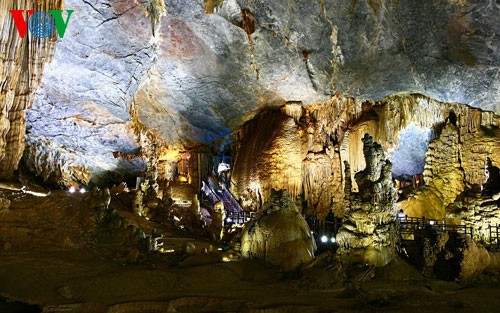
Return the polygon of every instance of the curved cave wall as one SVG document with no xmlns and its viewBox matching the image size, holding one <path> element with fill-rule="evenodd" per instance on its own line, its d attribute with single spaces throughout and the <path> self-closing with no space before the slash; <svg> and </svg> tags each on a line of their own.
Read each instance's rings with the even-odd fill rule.
<svg viewBox="0 0 500 313">
<path fill-rule="evenodd" d="M 410 218 L 467 227 L 473 232 L 459 236 L 422 224 L 427 231 L 411 233 L 420 248 L 409 252 L 422 254 L 427 272 L 465 263 L 470 278 L 488 267 L 497 270 L 500 259 L 496 253 L 488 253 L 479 243 L 491 242 L 490 225 L 500 225 L 500 37 L 498 0 L 484 3 L 465 0 L 355 0 L 351 1 L 163 0 L 26 1 L 0 1 L 0 187 L 12 193 L 0 200 L 1 246 L 6 252 L 41 247 L 82 248 L 109 241 L 128 249 L 126 258 L 136 264 L 142 256 L 138 249 L 159 251 L 161 236 L 204 239 L 202 243 L 183 243 L 182 253 L 215 252 L 207 243 L 207 236 L 218 243 L 227 239 L 234 251 L 224 251 L 226 259 L 256 256 L 290 270 L 312 259 L 317 241 L 319 250 L 336 246 L 341 262 L 380 268 L 392 262 L 401 251 L 401 211 Z M 29 34 L 21 40 L 8 10 L 74 9 L 64 38 L 38 39 Z M 240 240 L 236 230 L 223 231 L 230 223 L 255 217 Z M 217 177 L 217 166 L 222 159 L 230 162 L 230 170 Z M 325 235 L 327 216 L 336 233 Z M 418 142 L 406 132 L 424 130 Z M 446 279 L 460 278 L 461 267 Z M 209 192 L 202 195 L 201 188 L 208 185 Z M 333 262 L 333 256 L 318 261 Z"/>
<path fill-rule="evenodd" d="M 8 11 L 12 8 L 41 10 L 63 8 L 62 1 L 16 2 L 11 8 L 2 2 L 1 21 L 2 73 L 0 151 L 1 178 L 12 178 L 22 155 L 24 167 L 48 183 L 67 186 L 74 184 L 106 184 L 143 175 L 156 180 L 173 181 L 176 165 L 190 153 L 193 172 L 192 180 L 199 185 L 211 154 L 218 142 L 232 133 L 237 142 L 230 187 L 245 209 L 256 210 L 268 200 L 271 188 L 286 189 L 310 215 L 325 216 L 331 208 L 340 217 L 344 211 L 345 160 L 350 164 L 354 192 L 359 191 L 353 175 L 366 167 L 361 140 L 367 132 L 387 152 L 398 147 L 399 132 L 411 124 L 434 131 L 435 137 L 429 144 L 423 175 L 426 186 L 409 195 L 399 205 L 411 215 L 445 218 L 446 208 L 473 185 L 486 184 L 485 163 L 488 157 L 496 167 L 498 163 L 498 101 L 499 8 L 497 3 L 480 4 L 470 1 L 321 1 L 273 2 L 230 0 L 216 2 L 167 0 L 163 2 L 140 0 L 118 2 L 109 0 L 91 2 L 66 0 L 63 7 L 75 10 L 64 38 L 35 39 L 29 34 L 23 41 L 18 37 Z"/>
<path fill-rule="evenodd" d="M 288 102 L 300 101 L 306 106 L 327 101 L 337 92 L 358 100 L 357 107 L 366 99 L 377 100 L 400 92 L 417 92 L 446 103 L 458 102 L 498 112 L 498 62 L 499 30 L 497 24 L 499 9 L 495 2 L 482 4 L 469 1 L 414 2 L 410 1 L 299 1 L 292 4 L 285 1 L 268 2 L 227 0 L 205 5 L 202 1 L 164 1 L 164 7 L 150 9 L 147 0 L 123 2 L 104 0 L 93 3 L 66 0 L 63 7 L 75 10 L 64 38 L 58 38 L 54 59 L 49 63 L 54 40 L 35 40 L 29 35 L 31 71 L 29 93 L 23 92 L 16 76 L 5 73 L 23 72 L 21 64 L 12 72 L 8 67 L 20 63 L 23 46 L 15 35 L 7 6 L 2 8 L 3 81 L 2 94 L 8 101 L 4 102 L 2 129 L 5 176 L 11 176 L 23 151 L 23 109 L 29 107 L 26 158 L 27 167 L 42 177 L 50 176 L 62 184 L 91 177 L 96 180 L 113 172 L 123 175 L 142 171 L 143 163 L 113 158 L 113 153 L 137 154 L 140 149 L 130 118 L 131 103 L 135 100 L 140 120 L 178 150 L 209 143 L 234 131 L 265 107 L 279 107 Z M 16 8 L 61 8 L 62 1 L 47 1 L 36 5 L 32 2 L 16 2 Z M 18 94 L 30 94 L 32 98 L 20 101 L 6 93 L 16 88 Z M 39 73 L 44 63 L 48 64 L 38 91 Z M 69 175 L 73 168 L 82 174 Z M 14 106 L 16 100 L 27 104 Z"/>
</svg>

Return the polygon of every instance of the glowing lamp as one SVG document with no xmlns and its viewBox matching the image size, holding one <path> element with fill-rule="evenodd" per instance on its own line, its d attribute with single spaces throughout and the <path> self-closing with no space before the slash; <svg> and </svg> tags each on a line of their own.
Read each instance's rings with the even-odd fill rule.
<svg viewBox="0 0 500 313">
<path fill-rule="evenodd" d="M 326 243 L 328 241 L 328 237 L 325 235 L 324 234 L 321 238 L 321 242 L 324 243 Z"/>
<path fill-rule="evenodd" d="M 77 189 L 73 186 L 72 186 L 67 190 L 71 193 L 74 193 L 76 190 Z"/>
</svg>

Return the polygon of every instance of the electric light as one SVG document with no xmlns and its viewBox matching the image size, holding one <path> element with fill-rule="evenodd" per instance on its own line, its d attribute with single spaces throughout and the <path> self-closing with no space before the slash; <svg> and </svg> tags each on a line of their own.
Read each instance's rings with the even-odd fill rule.
<svg viewBox="0 0 500 313">
<path fill-rule="evenodd" d="M 80 188 L 79 192 L 83 194 L 84 193 L 86 192 L 86 189 L 82 187 L 83 188 Z"/>
<path fill-rule="evenodd" d="M 74 193 L 76 190 L 77 189 L 73 186 L 72 186 L 67 190 L 71 193 Z"/>
<path fill-rule="evenodd" d="M 324 234 L 321 238 L 321 242 L 324 243 L 326 243 L 328 241 L 328 237 L 325 235 Z"/>
</svg>

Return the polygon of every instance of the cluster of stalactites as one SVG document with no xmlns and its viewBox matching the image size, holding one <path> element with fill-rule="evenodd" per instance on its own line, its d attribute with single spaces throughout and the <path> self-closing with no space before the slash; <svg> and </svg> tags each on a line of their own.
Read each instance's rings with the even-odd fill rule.
<svg viewBox="0 0 500 313">
<path fill-rule="evenodd" d="M 55 47 L 55 40 L 39 39 L 26 33 L 23 39 L 19 35 L 14 21 L 7 10 L 27 10 L 46 11 L 50 9 L 61 9 L 64 1 L 60 0 L 34 1 L 20 0 L 18 1 L 9 1 L 9 7 L 3 0 L 0 16 L 0 70 L 0 85 L 2 89 L 0 96 L 0 178 L 7 179 L 11 178 L 23 154 L 26 127 L 25 110 L 31 107 L 34 99 L 34 94 L 41 81 L 44 65 L 51 60 Z"/>
</svg>

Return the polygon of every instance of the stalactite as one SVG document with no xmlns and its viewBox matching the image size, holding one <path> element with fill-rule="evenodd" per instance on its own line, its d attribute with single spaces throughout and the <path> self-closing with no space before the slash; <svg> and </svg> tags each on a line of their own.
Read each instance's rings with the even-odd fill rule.
<svg viewBox="0 0 500 313">
<path fill-rule="evenodd" d="M 232 191 L 241 202 L 243 207 L 252 210 L 259 209 L 259 203 L 267 201 L 273 188 L 278 190 L 283 189 L 287 190 L 294 199 L 302 192 L 302 176 L 301 172 L 302 154 L 302 146 L 299 129 L 293 118 L 286 116 L 279 111 L 273 111 L 262 114 L 252 121 L 243 126 L 238 135 L 239 147 L 231 179 Z"/>
<path fill-rule="evenodd" d="M 265 202 L 271 187 L 288 189 L 292 197 L 302 193 L 307 209 L 305 213 L 323 217 L 332 209 L 341 217 L 343 210 L 343 192 L 342 183 L 347 180 L 345 174 L 344 161 L 349 161 L 353 193 L 359 191 L 354 175 L 366 167 L 362 139 L 367 132 L 382 146 L 384 151 L 397 147 L 400 131 L 404 129 L 411 123 L 423 128 L 436 130 L 436 137 L 442 131 L 444 123 L 452 110 L 457 115 L 456 138 L 448 145 L 450 149 L 444 149 L 436 143 L 430 145 L 425 176 L 427 182 L 436 174 L 441 172 L 450 160 L 461 161 L 455 168 L 464 167 L 461 180 L 465 177 L 466 183 L 484 183 L 484 164 L 486 156 L 490 156 L 496 162 L 500 149 L 497 144 L 499 119 L 496 115 L 456 103 L 446 104 L 433 100 L 421 95 L 399 95 L 388 97 L 379 101 L 364 101 L 335 95 L 332 99 L 323 103 L 315 103 L 304 108 L 297 103 L 289 103 L 282 107 L 280 112 L 261 114 L 258 118 L 247 123 L 239 132 L 237 138 L 237 148 L 238 152 L 233 173 L 234 191 L 247 208 L 257 209 L 261 194 Z M 278 144 L 285 142 L 297 143 L 302 140 L 302 146 Z M 301 168 L 302 175 L 293 174 L 298 168 L 299 164 Z M 439 206 L 441 208 L 452 200 L 448 199 Z M 440 155 L 433 157 L 433 151 L 439 151 Z M 287 130 L 292 125 L 293 133 Z M 478 144 L 483 141 L 488 144 Z"/>
<path fill-rule="evenodd" d="M 146 14 L 150 17 L 151 21 L 152 35 L 156 36 L 157 29 L 161 28 L 160 27 L 161 17 L 166 14 L 166 9 L 165 4 L 163 0 L 149 0 L 149 2 L 146 8 Z"/>
<path fill-rule="evenodd" d="M 15 24 L 11 16 L 7 13 L 9 9 L 45 11 L 62 8 L 64 1 L 60 0 L 39 1 L 35 2 L 26 0 L 14 1 L 0 13 L 0 83 L 1 88 L 0 99 L 0 178 L 7 179 L 12 178 L 14 172 L 17 168 L 24 149 L 24 140 L 26 124 L 25 117 L 25 110 L 31 107 L 34 98 L 34 94 L 41 81 L 44 64 L 50 61 L 54 53 L 56 36 L 40 39 L 28 34 L 22 39 L 17 32 Z"/>
</svg>

